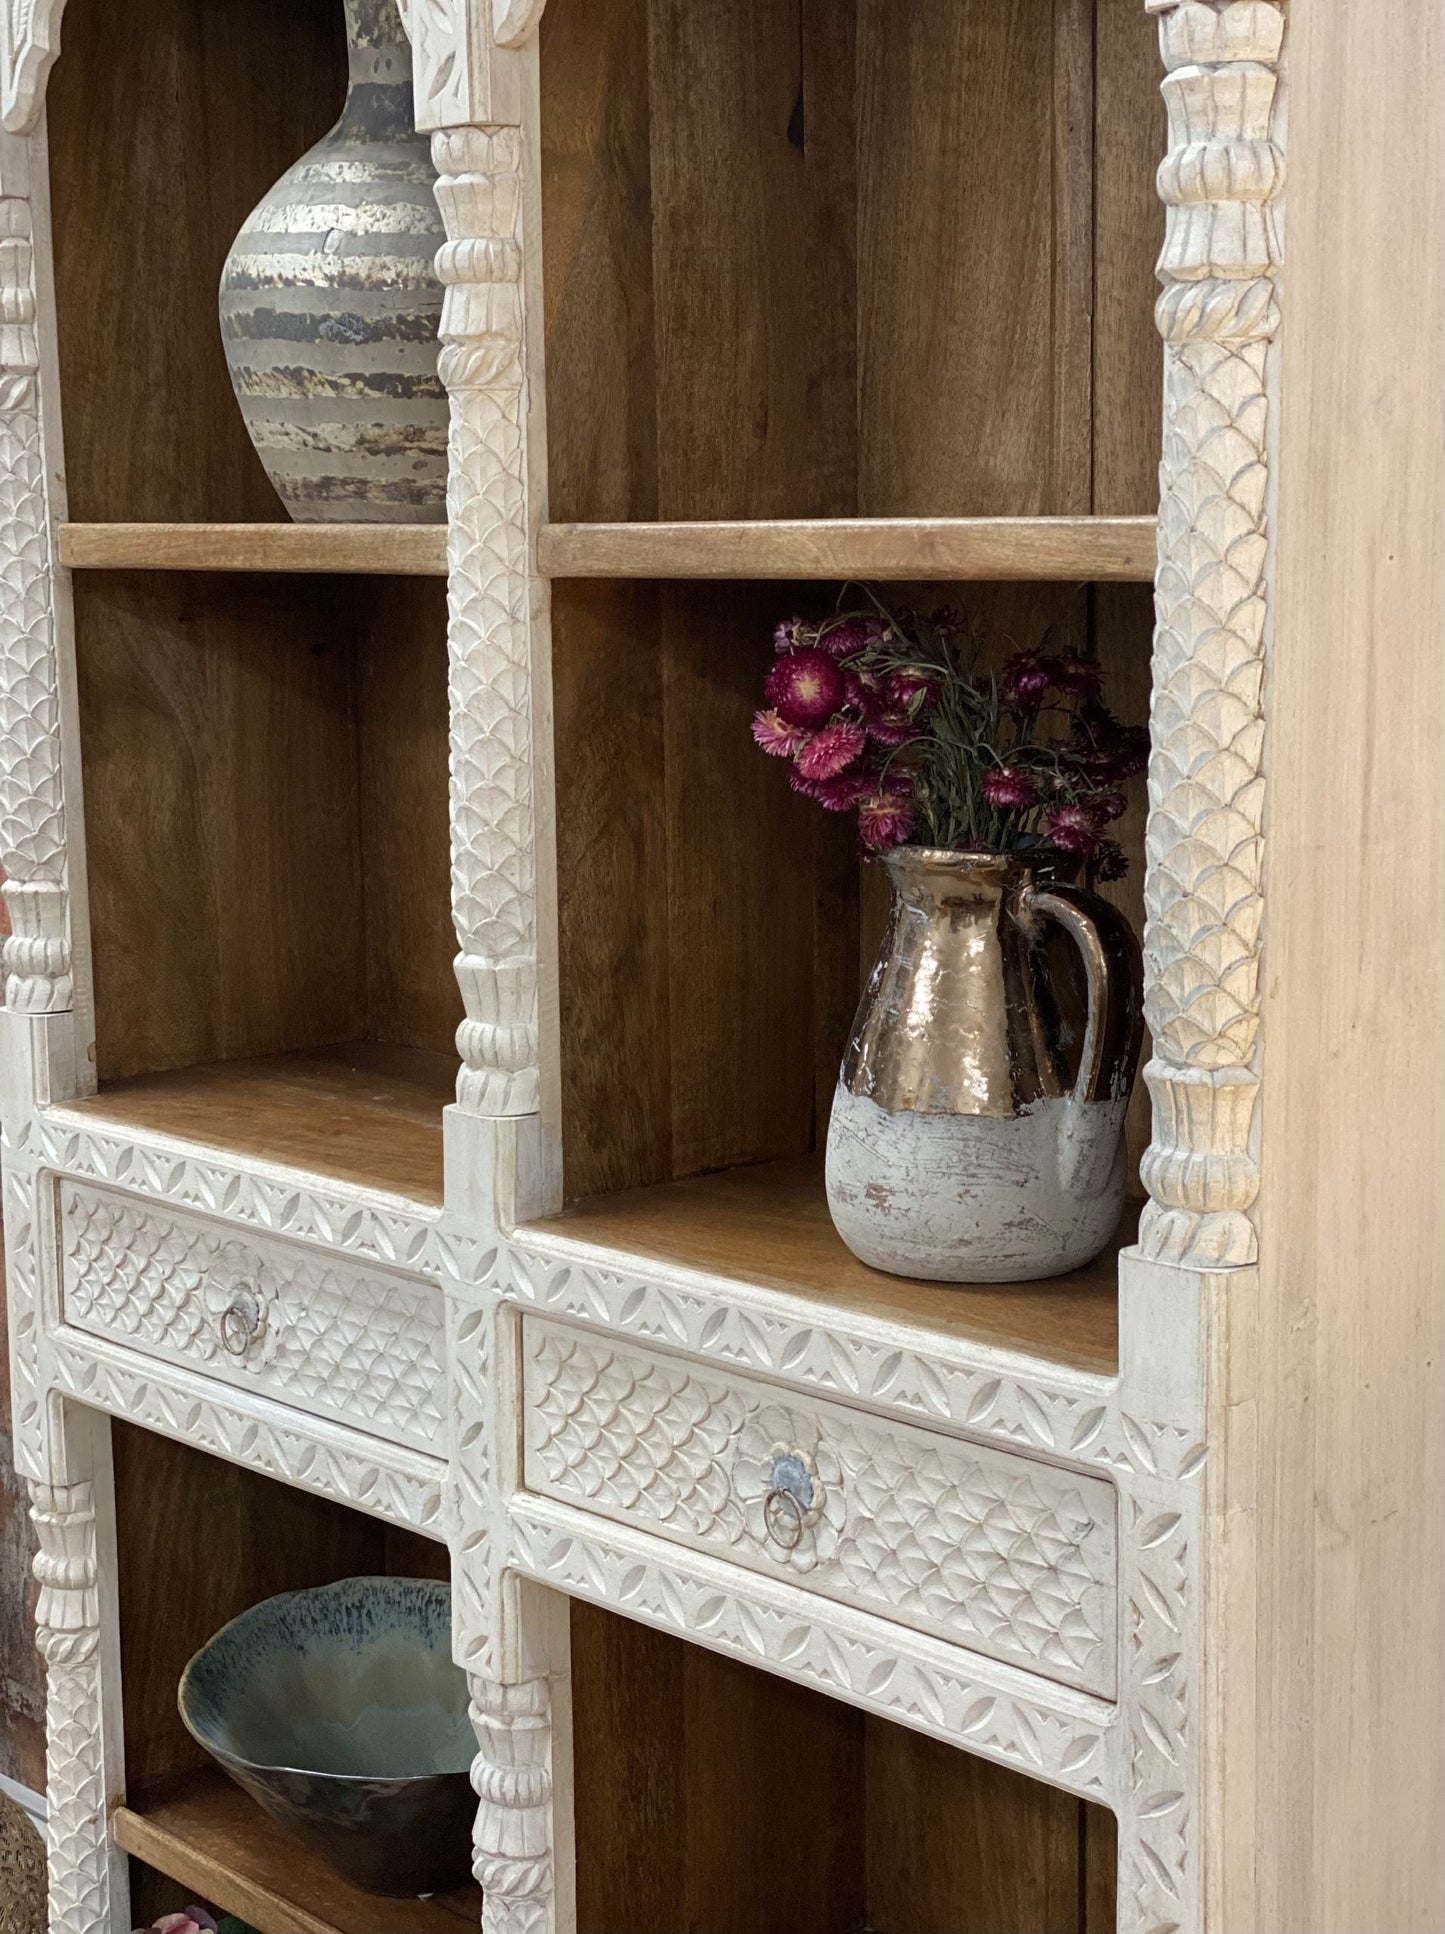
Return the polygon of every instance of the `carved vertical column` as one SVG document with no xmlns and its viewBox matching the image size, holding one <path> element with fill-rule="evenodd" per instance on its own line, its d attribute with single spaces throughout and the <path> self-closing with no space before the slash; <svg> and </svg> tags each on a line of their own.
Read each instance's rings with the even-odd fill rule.
<svg viewBox="0 0 1445 1934">
<path fill-rule="evenodd" d="M 32 1486 L 32 1515 L 40 1546 L 34 1567 L 40 1590 L 37 1612 L 37 1643 L 47 1667 L 47 1782 L 50 1927 L 66 1934 L 112 1934 L 112 1856 L 108 1834 L 100 1621 L 93 1488 L 86 1482 L 66 1487 Z"/>
<path fill-rule="evenodd" d="M 474 1873 L 484 1895 L 483 1934 L 552 1934 L 554 1883 L 552 1848 L 551 1701 L 549 1680 L 540 1678 L 509 1686 L 473 1677 L 471 1710 L 480 1748 L 472 1768 L 472 1782 L 480 1801 L 474 1836 Z"/>
<path fill-rule="evenodd" d="M 449 499 L 453 909 L 460 951 L 456 966 L 467 1014 L 459 1030 L 458 1104 L 476 1115 L 511 1116 L 534 1113 L 539 1106 L 537 928 L 526 425 L 523 366 L 522 129 L 503 125 L 448 128 L 433 137 L 438 196 L 449 238 L 437 261 L 445 287 L 440 368 L 452 410 Z"/>
<path fill-rule="evenodd" d="M 1171 142 L 1158 181 L 1168 212 L 1157 319 L 1167 347 L 1146 883 L 1146 1004 L 1155 1053 L 1145 1072 L 1154 1105 L 1154 1131 L 1141 1173 L 1151 1198 L 1140 1227 L 1140 1248 L 1146 1257 L 1207 1269 L 1252 1262 L 1258 1246 L 1250 1212 L 1259 1188 L 1253 1124 L 1257 1096 L 1264 758 L 1263 690 L 1267 628 L 1268 421 L 1274 387 L 1280 253 L 1275 207 L 1284 165 L 1273 133 L 1284 8 L 1267 0 L 1145 0 L 1159 17 Z"/>
<path fill-rule="evenodd" d="M 0 858 L 13 931 L 4 943 L 5 998 L 10 1010 L 33 1014 L 65 1011 L 72 1003 L 72 985 L 61 745 L 59 682 L 47 523 L 27 140 L 0 134 L 0 747 Z"/>
</svg>

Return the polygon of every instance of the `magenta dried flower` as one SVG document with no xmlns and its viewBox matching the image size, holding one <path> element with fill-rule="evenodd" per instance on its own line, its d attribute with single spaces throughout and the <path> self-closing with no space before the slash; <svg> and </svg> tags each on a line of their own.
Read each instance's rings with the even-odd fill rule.
<svg viewBox="0 0 1445 1934">
<path fill-rule="evenodd" d="M 1000 810 L 1021 811 L 1033 806 L 1039 798 L 1039 784 L 1034 774 L 1001 766 L 985 772 L 981 782 L 981 791 L 988 804 Z"/>
<path fill-rule="evenodd" d="M 905 666 L 890 673 L 885 684 L 886 697 L 890 706 L 913 717 L 923 710 L 937 703 L 939 695 L 939 683 L 937 675 L 923 667 Z"/>
<path fill-rule="evenodd" d="M 1042 829 L 1045 836 L 1058 850 L 1083 855 L 1093 854 L 1099 845 L 1101 828 L 1099 818 L 1091 807 L 1080 804 L 1070 804 L 1055 808 L 1045 818 Z"/>
<path fill-rule="evenodd" d="M 784 720 L 774 708 L 756 712 L 752 722 L 752 735 L 757 745 L 771 756 L 791 758 L 807 744 L 809 736 L 807 731 Z"/>
<path fill-rule="evenodd" d="M 821 725 L 839 709 L 844 697 L 843 677 L 838 667 L 823 651 L 809 648 L 785 653 L 774 661 L 765 682 L 765 698 L 788 724 L 808 727 Z"/>
<path fill-rule="evenodd" d="M 1006 703 L 1015 711 L 1026 714 L 1036 712 L 1054 682 L 1053 662 L 1037 651 L 1029 651 L 1013 655 L 1002 668 L 1001 687 Z"/>
<path fill-rule="evenodd" d="M 1128 799 L 1124 794 L 1116 790 L 1093 795 L 1086 803 L 1102 823 L 1106 824 L 1120 818 L 1128 809 Z"/>
<path fill-rule="evenodd" d="M 795 765 L 790 775 L 790 784 L 793 790 L 827 810 L 837 812 L 851 810 L 876 782 L 876 775 L 860 767 L 851 768 L 832 778 L 821 780 L 809 780 Z"/>
<path fill-rule="evenodd" d="M 861 726 L 846 720 L 839 720 L 825 727 L 810 738 L 797 754 L 795 763 L 798 771 L 807 781 L 830 781 L 859 759 L 866 745 L 866 734 Z"/>
<path fill-rule="evenodd" d="M 813 642 L 809 628 L 803 618 L 795 617 L 778 623 L 774 632 L 774 650 L 780 654 L 805 648 Z"/>
<path fill-rule="evenodd" d="M 895 776 L 884 780 L 877 789 L 866 794 L 859 802 L 859 831 L 861 843 L 868 851 L 884 851 L 904 843 L 912 832 L 914 816 L 911 800 L 911 788 L 906 780 Z"/>
<path fill-rule="evenodd" d="M 820 629 L 817 640 L 818 648 L 839 660 L 866 652 L 877 647 L 888 634 L 888 627 L 881 619 L 856 615 L 845 617 Z"/>
</svg>

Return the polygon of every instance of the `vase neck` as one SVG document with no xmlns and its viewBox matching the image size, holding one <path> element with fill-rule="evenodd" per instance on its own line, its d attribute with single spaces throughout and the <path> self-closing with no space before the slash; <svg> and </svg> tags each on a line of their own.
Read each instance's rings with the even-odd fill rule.
<svg viewBox="0 0 1445 1934">
<path fill-rule="evenodd" d="M 388 141 L 415 137 L 412 55 L 409 41 L 402 26 L 396 0 L 344 0 L 348 47 L 348 95 L 337 132 L 355 139 Z"/>
</svg>

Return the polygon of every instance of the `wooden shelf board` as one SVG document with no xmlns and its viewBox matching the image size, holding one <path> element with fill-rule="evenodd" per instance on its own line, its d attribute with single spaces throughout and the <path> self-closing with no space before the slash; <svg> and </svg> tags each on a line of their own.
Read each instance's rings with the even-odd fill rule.
<svg viewBox="0 0 1445 1934">
<path fill-rule="evenodd" d="M 442 1108 L 454 1098 L 456 1063 L 450 1056 L 364 1041 L 305 1052 L 211 1064 L 111 1082 L 94 1097 L 68 1106 L 92 1124 L 99 1122 L 164 1133 L 205 1148 L 267 1160 L 321 1176 L 394 1193 L 428 1206 L 441 1205 L 443 1189 Z"/>
<path fill-rule="evenodd" d="M 531 1227 L 538 1232 L 769 1288 L 895 1322 L 1099 1374 L 1115 1375 L 1118 1367 L 1117 1252 L 1133 1238 L 1138 1209 L 1130 1208 L 1112 1246 L 1088 1268 L 1049 1282 L 992 1286 L 950 1286 L 892 1277 L 864 1266 L 845 1248 L 828 1215 L 820 1161 L 810 1158 L 731 1170 L 584 1201 Z"/>
<path fill-rule="evenodd" d="M 548 578 L 1152 581 L 1155 565 L 1155 519 L 1132 517 L 787 520 L 667 523 L 563 524 L 544 526 L 538 536 L 538 572 Z M 446 572 L 446 529 L 441 525 L 68 523 L 59 532 L 59 561 L 75 570 L 322 572 L 443 576 Z"/>
<path fill-rule="evenodd" d="M 444 525 L 242 523 L 238 524 L 120 523 L 67 523 L 60 526 L 58 540 L 60 562 L 74 570 L 218 571 L 333 573 L 445 576 L 447 532 Z"/>
<path fill-rule="evenodd" d="M 113 1813 L 113 1833 L 119 1847 L 214 1905 L 250 1923 L 263 1934 L 456 1934 L 461 1927 L 478 1928 L 481 1912 L 481 1891 L 473 1886 L 429 1898 L 395 1899 L 360 1891 L 342 1880 L 316 1855 L 277 1825 L 222 1774 L 209 1769 L 183 1775 Z"/>
<path fill-rule="evenodd" d="M 1075 518 L 994 518 L 670 523 L 558 524 L 543 527 L 538 538 L 538 566 L 543 577 L 777 579 L 1151 581 L 1155 571 L 1156 525 L 1154 517 L 1079 517 Z"/>
</svg>

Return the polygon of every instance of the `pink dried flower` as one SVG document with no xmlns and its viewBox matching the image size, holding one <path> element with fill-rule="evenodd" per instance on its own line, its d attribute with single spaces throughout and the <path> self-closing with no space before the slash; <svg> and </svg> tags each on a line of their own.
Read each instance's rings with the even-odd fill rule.
<svg viewBox="0 0 1445 1934">
<path fill-rule="evenodd" d="M 939 683 L 937 675 L 923 667 L 910 666 L 896 669 L 889 674 L 886 683 L 886 696 L 890 705 L 913 716 L 937 702 L 939 695 Z"/>
<path fill-rule="evenodd" d="M 1054 663 L 1037 651 L 1029 651 L 1013 655 L 1003 667 L 1001 686 L 1006 703 L 1017 712 L 1027 714 L 1036 711 L 1054 682 Z"/>
<path fill-rule="evenodd" d="M 192 1905 L 183 1912 L 167 1913 L 154 1922 L 149 1930 L 137 1930 L 135 1934 L 217 1934 L 217 1924 L 210 1914 L 200 1907 Z"/>
<path fill-rule="evenodd" d="M 778 623 L 774 632 L 775 651 L 780 654 L 801 649 L 813 642 L 810 631 L 804 619 L 796 617 Z"/>
<path fill-rule="evenodd" d="M 1058 850 L 1083 855 L 1093 854 L 1099 845 L 1101 825 L 1098 817 L 1090 805 L 1068 804 L 1053 809 L 1045 818 L 1042 831 Z"/>
<path fill-rule="evenodd" d="M 887 633 L 887 626 L 880 619 L 853 616 L 845 618 L 821 629 L 817 638 L 818 647 L 835 659 L 841 659 L 864 652 L 876 646 Z"/>
<path fill-rule="evenodd" d="M 799 751 L 796 758 L 797 771 L 806 779 L 814 782 L 830 780 L 843 772 L 859 758 L 866 746 L 866 734 L 861 726 L 846 720 L 839 720 L 825 727 L 813 736 Z"/>
<path fill-rule="evenodd" d="M 837 665 L 824 652 L 812 648 L 786 652 L 775 660 L 765 680 L 765 698 L 788 724 L 807 727 L 821 725 L 837 711 L 844 698 L 843 679 Z"/>
<path fill-rule="evenodd" d="M 859 801 L 859 831 L 861 843 L 870 851 L 882 851 L 904 843 L 912 831 L 914 820 L 911 785 L 906 778 L 895 774 L 885 778 Z"/>
<path fill-rule="evenodd" d="M 1022 811 L 1034 805 L 1039 797 L 1039 785 L 1036 777 L 1028 772 L 998 766 L 985 773 L 981 782 L 981 790 L 986 803 L 1000 810 Z"/>
<path fill-rule="evenodd" d="M 840 812 L 852 809 L 875 782 L 875 776 L 863 767 L 851 768 L 832 778 L 817 781 L 806 778 L 795 766 L 790 776 L 790 784 L 793 790 L 829 811 Z"/>
<path fill-rule="evenodd" d="M 803 728 L 790 724 L 773 708 L 756 712 L 752 724 L 752 735 L 757 745 L 771 756 L 791 758 L 807 744 L 809 735 Z"/>
</svg>

